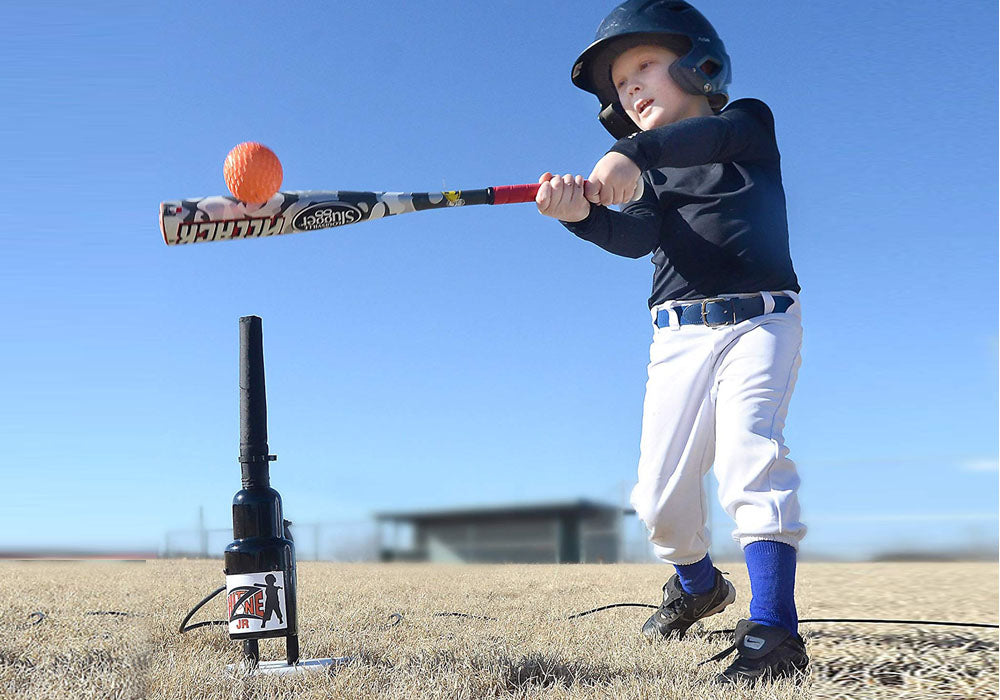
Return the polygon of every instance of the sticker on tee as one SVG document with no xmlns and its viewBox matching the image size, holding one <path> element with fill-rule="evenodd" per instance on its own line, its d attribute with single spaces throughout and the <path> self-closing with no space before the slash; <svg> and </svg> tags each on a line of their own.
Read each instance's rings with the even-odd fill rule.
<svg viewBox="0 0 1000 700">
<path fill-rule="evenodd" d="M 226 576 L 229 632 L 233 634 L 244 634 L 250 632 L 264 632 L 279 629 L 287 629 L 287 611 L 284 576 L 283 571 L 274 571 L 246 574 L 235 574 Z"/>
</svg>

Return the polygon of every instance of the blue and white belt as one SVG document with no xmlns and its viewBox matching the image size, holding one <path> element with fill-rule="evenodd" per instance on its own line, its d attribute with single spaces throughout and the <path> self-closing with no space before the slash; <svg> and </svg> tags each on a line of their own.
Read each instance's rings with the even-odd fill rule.
<svg viewBox="0 0 1000 700">
<path fill-rule="evenodd" d="M 665 329 L 671 325 L 670 318 L 672 313 L 679 325 L 704 325 L 708 327 L 716 327 L 734 325 L 764 314 L 765 302 L 761 296 L 741 298 L 713 298 L 701 300 L 687 305 L 678 305 L 658 310 L 656 317 L 656 327 Z M 771 313 L 784 313 L 795 301 L 788 296 L 774 295 L 774 307 Z"/>
</svg>

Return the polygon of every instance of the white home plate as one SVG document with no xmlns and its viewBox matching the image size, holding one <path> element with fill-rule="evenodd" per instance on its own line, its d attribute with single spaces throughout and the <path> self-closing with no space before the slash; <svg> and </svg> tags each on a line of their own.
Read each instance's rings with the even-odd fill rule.
<svg viewBox="0 0 1000 700">
<path fill-rule="evenodd" d="M 280 660 L 259 662 L 257 668 L 247 672 L 245 664 L 230 664 L 226 666 L 226 670 L 233 674 L 247 675 L 251 676 L 260 674 L 269 675 L 285 675 L 305 673 L 326 670 L 332 667 L 345 665 L 351 661 L 352 657 L 328 658 L 301 660 L 296 665 L 289 665 L 284 661 Z"/>
</svg>

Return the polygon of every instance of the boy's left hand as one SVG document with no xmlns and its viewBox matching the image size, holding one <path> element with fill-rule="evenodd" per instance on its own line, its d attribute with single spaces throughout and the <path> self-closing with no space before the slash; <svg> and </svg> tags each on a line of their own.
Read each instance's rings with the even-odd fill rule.
<svg viewBox="0 0 1000 700">
<path fill-rule="evenodd" d="M 586 182 L 584 194 L 587 200 L 594 204 L 600 204 L 605 206 L 624 203 L 633 200 L 641 173 L 638 166 L 628 157 L 616 152 L 609 152 L 598 161 Z"/>
</svg>

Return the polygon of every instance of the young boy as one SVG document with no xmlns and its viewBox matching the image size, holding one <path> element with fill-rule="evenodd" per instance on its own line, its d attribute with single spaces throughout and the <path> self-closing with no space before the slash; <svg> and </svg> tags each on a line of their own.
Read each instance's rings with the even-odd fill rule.
<svg viewBox="0 0 1000 700">
<path fill-rule="evenodd" d="M 785 202 L 772 114 L 764 102 L 740 99 L 725 109 L 731 64 L 721 41 L 709 22 L 688 3 L 675 0 L 629 0 L 612 11 L 573 67 L 572 82 L 600 98 L 600 120 L 618 140 L 587 177 L 542 175 L 536 201 L 540 213 L 559 219 L 572 233 L 613 253 L 637 259 L 651 253 L 655 268 L 650 306 L 654 327 L 644 407 L 638 476 L 630 501 L 647 527 L 657 556 L 677 570 L 663 587 L 663 603 L 641 630 L 649 638 L 681 637 L 694 622 L 722 611 L 735 600 L 735 587 L 711 564 L 703 478 L 713 463 L 720 486 L 719 499 L 737 526 L 733 534 L 744 550 L 752 588 L 749 620 L 740 620 L 736 632 L 737 658 L 717 679 L 724 683 L 800 675 L 809 662 L 797 627 L 794 586 L 797 545 L 805 533 L 796 496 L 799 479 L 781 435 L 800 360 L 801 333 L 799 287 L 789 255 Z"/>
</svg>

